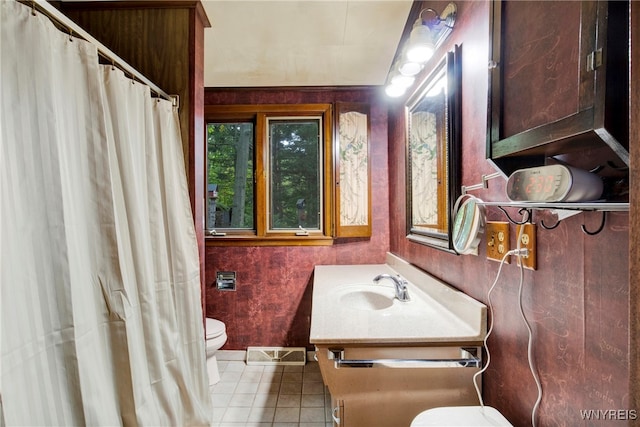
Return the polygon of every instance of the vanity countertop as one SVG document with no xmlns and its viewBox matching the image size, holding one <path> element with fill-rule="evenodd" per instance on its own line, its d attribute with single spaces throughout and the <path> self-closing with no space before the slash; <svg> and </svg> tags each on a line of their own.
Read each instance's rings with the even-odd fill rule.
<svg viewBox="0 0 640 427">
<path fill-rule="evenodd" d="M 441 344 L 448 343 L 465 344 L 480 344 L 486 335 L 486 306 L 463 293 L 445 284 L 389 253 L 386 264 L 346 265 L 320 265 L 315 267 L 314 276 L 310 340 L 311 344 Z M 350 284 L 371 284 L 372 289 L 385 285 L 393 295 L 393 282 L 386 279 L 374 284 L 373 279 L 376 275 L 384 273 L 394 275 L 401 274 L 408 282 L 408 288 L 412 301 L 405 303 L 394 299 L 391 307 L 378 310 L 364 310 L 340 301 L 339 290 Z"/>
</svg>

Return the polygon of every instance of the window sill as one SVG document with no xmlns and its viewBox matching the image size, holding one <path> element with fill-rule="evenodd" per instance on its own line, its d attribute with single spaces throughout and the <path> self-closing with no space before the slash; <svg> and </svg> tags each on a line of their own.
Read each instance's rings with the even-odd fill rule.
<svg viewBox="0 0 640 427">
<path fill-rule="evenodd" d="M 326 236 L 288 236 L 266 237 L 231 235 L 225 236 L 209 236 L 205 237 L 206 246 L 216 247 L 245 246 L 328 246 L 333 245 L 333 238 Z"/>
</svg>

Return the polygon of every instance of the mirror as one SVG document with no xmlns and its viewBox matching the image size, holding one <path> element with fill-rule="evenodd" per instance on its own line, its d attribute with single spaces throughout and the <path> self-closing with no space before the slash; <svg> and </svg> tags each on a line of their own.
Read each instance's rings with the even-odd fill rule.
<svg viewBox="0 0 640 427">
<path fill-rule="evenodd" d="M 407 102 L 406 107 L 407 138 L 406 145 L 407 186 L 407 238 L 416 242 L 455 253 L 452 241 L 452 217 L 453 205 L 460 195 L 461 99 L 461 69 L 460 65 L 461 47 L 456 45 L 454 51 L 448 53 L 420 85 Z"/>
</svg>

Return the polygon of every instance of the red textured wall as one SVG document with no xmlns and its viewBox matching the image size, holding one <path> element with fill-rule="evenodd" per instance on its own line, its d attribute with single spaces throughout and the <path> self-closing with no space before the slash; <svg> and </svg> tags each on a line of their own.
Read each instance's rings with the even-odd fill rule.
<svg viewBox="0 0 640 427">
<path fill-rule="evenodd" d="M 370 100 L 372 107 L 374 212 L 373 235 L 371 241 L 337 244 L 331 247 L 225 248 L 207 247 L 207 313 L 227 322 L 230 337 L 226 349 L 243 349 L 250 345 L 307 346 L 313 266 L 319 264 L 384 262 L 384 254 L 387 249 L 487 304 L 487 293 L 497 273 L 498 263 L 486 260 L 486 253 L 482 245 L 478 256 L 456 256 L 410 242 L 406 239 L 403 103 L 380 100 L 374 94 L 360 91 L 267 91 L 207 91 L 204 103 L 295 103 Z M 629 219 L 627 213 L 610 213 L 602 233 L 589 237 L 579 230 L 582 223 L 594 230 L 601 219 L 598 213 L 585 213 L 565 220 L 554 230 L 538 230 L 538 271 L 525 271 L 522 297 L 524 311 L 532 326 L 534 338 L 533 352 L 544 392 L 538 415 L 538 426 L 609 425 L 603 421 L 590 423 L 582 420 L 580 410 L 640 409 L 630 407 L 629 322 Z M 483 379 L 485 403 L 497 408 L 516 426 L 531 426 L 531 411 L 538 395 L 527 362 L 527 331 L 519 313 L 518 296 L 519 268 L 512 264 L 504 266 L 502 276 L 493 294 L 495 328 L 490 340 L 491 365 Z M 454 44 L 463 44 L 463 124 L 462 183 L 469 186 L 481 182 L 481 176 L 494 171 L 485 158 L 489 2 L 459 2 L 457 27 L 441 51 L 449 50 Z M 217 269 L 238 271 L 238 292 L 217 292 L 211 285 Z M 473 193 L 487 201 L 505 200 L 504 184 L 499 179 L 490 181 L 490 188 Z M 506 220 L 501 212 L 493 208 L 486 212 L 489 220 Z M 533 220 L 553 223 L 553 218 L 537 212 Z M 614 425 L 626 425 L 634 422 L 618 421 Z"/>
<path fill-rule="evenodd" d="M 312 280 L 314 266 L 324 264 L 347 264 L 384 263 L 389 246 L 387 151 L 387 106 L 384 98 L 379 98 L 379 89 L 366 88 L 346 90 L 318 89 L 297 90 L 293 89 L 236 90 L 209 88 L 205 93 L 205 105 L 224 104 L 262 104 L 275 103 L 282 104 L 356 102 L 369 103 L 371 127 L 372 207 L 372 238 L 366 239 L 336 241 L 332 246 L 310 247 L 206 247 L 206 315 L 224 321 L 227 327 L 228 340 L 223 349 L 245 349 L 249 346 L 309 346 Z M 215 287 L 215 271 L 237 271 L 237 292 L 218 291 Z"/>
<path fill-rule="evenodd" d="M 544 393 L 538 416 L 538 426 L 611 425 L 603 422 L 591 424 L 582 420 L 580 410 L 611 410 L 640 409 L 629 407 L 630 374 L 629 357 L 629 219 L 627 213 L 610 213 L 603 232 L 595 236 L 587 236 L 579 229 L 582 224 L 593 230 L 600 224 L 600 213 L 586 213 L 564 220 L 556 230 L 538 229 L 538 270 L 524 272 L 523 309 L 531 323 L 534 336 L 533 353 L 542 382 Z M 497 408 L 516 426 L 531 426 L 531 411 L 537 397 L 537 390 L 527 363 L 527 331 L 518 310 L 519 269 L 514 263 L 505 266 L 500 280 L 491 297 L 495 311 L 495 328 L 489 342 L 491 366 L 483 378 L 485 403 Z M 486 252 L 481 244 L 479 256 L 457 256 L 410 242 L 405 238 L 404 189 L 404 120 L 401 105 L 389 111 L 389 133 L 390 193 L 391 251 L 486 304 L 487 293 L 497 273 L 499 263 L 486 260 Z M 489 4 L 485 2 L 459 2 L 456 28 L 442 50 L 449 50 L 454 43 L 463 45 L 463 125 L 462 182 L 468 186 L 481 182 L 481 175 L 495 172 L 485 158 L 487 90 L 488 24 Z M 477 196 L 487 201 L 505 200 L 504 183 L 497 179 L 489 182 L 490 189 L 473 192 Z M 491 208 L 487 215 L 489 220 L 507 220 L 499 210 Z M 555 218 L 535 213 L 534 223 L 543 219 L 553 225 Z M 626 421 L 614 421 L 614 425 L 627 425 Z M 512 236 L 517 232 L 512 224 Z"/>
</svg>

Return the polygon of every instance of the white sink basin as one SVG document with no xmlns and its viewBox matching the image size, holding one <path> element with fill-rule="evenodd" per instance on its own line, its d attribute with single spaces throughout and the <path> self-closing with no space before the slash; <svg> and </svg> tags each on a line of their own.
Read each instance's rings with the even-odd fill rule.
<svg viewBox="0 0 640 427">
<path fill-rule="evenodd" d="M 385 264 L 357 265 L 320 265 L 315 267 L 314 274 L 310 342 L 316 344 L 371 343 L 377 345 L 416 343 L 468 342 L 473 343 L 482 342 L 486 333 L 486 306 L 415 268 L 398 262 L 396 270 Z M 407 287 L 411 301 L 403 302 L 395 298 L 395 289 L 392 280 L 385 280 L 374 285 L 373 279 L 380 274 L 400 275 L 408 281 Z"/>
<path fill-rule="evenodd" d="M 338 303 L 347 308 L 359 310 L 368 310 L 370 311 L 383 310 L 392 306 L 394 302 L 395 292 L 393 289 L 387 287 L 379 286 L 372 284 L 352 284 L 348 285 L 342 285 L 334 289 L 338 298 Z"/>
</svg>

